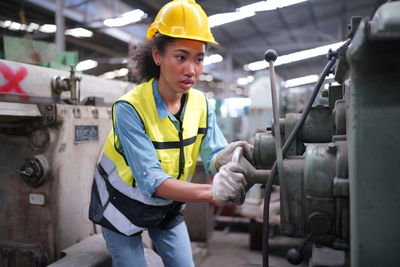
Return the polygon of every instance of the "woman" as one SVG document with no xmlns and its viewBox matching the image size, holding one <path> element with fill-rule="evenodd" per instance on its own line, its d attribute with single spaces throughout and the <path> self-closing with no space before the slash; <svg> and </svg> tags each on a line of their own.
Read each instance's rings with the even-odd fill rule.
<svg viewBox="0 0 400 267">
<path fill-rule="evenodd" d="M 148 42 L 143 48 L 137 58 L 137 66 L 144 82 L 120 98 L 113 106 L 113 128 L 106 142 L 103 154 L 96 169 L 89 214 L 91 220 L 103 226 L 102 231 L 113 260 L 113 266 L 146 266 L 140 233 L 146 228 L 156 248 L 166 266 L 194 266 L 189 237 L 182 214 L 186 202 L 192 201 L 241 204 L 244 199 L 246 183 L 243 170 L 238 163 L 230 163 L 233 150 L 238 146 L 244 147 L 245 156 L 250 159 L 252 147 L 245 142 L 238 142 L 227 145 L 226 141 L 216 124 L 214 112 L 209 108 L 205 95 L 199 91 L 191 88 L 202 72 L 206 43 L 216 43 L 208 26 L 207 16 L 198 4 L 190 0 L 174 0 L 163 7 L 147 32 Z M 195 169 L 197 158 L 199 153 L 207 171 L 213 174 L 219 169 L 212 185 L 189 183 Z"/>
</svg>

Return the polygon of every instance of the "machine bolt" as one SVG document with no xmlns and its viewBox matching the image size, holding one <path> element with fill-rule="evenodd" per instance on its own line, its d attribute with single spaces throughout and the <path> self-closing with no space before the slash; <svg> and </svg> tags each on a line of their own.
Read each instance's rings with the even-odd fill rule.
<svg viewBox="0 0 400 267">
<path fill-rule="evenodd" d="M 337 151 L 337 147 L 335 143 L 329 143 L 328 146 L 328 151 L 333 153 Z"/>
<path fill-rule="evenodd" d="M 52 109 L 53 111 L 53 106 L 52 105 L 48 105 L 47 108 L 47 110 L 51 111 Z"/>
<path fill-rule="evenodd" d="M 329 89 L 323 89 L 322 92 L 322 97 L 328 97 L 329 95 Z"/>
</svg>

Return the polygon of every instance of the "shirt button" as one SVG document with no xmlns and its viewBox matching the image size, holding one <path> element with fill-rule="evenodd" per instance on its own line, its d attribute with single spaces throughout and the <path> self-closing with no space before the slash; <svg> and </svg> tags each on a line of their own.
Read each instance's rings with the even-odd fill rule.
<svg viewBox="0 0 400 267">
<path fill-rule="evenodd" d="M 147 175 L 147 171 L 143 171 L 143 175 L 146 176 Z"/>
</svg>

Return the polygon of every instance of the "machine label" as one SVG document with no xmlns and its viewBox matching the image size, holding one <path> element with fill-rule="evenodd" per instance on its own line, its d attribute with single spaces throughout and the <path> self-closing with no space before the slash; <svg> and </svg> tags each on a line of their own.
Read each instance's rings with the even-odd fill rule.
<svg viewBox="0 0 400 267">
<path fill-rule="evenodd" d="M 75 143 L 89 142 L 94 141 L 98 141 L 98 126 L 96 125 L 79 125 L 75 126 L 75 137 L 74 139 Z"/>
<path fill-rule="evenodd" d="M 34 205 L 44 206 L 45 204 L 45 196 L 44 194 L 34 193 L 30 193 L 29 196 L 29 204 Z"/>
</svg>

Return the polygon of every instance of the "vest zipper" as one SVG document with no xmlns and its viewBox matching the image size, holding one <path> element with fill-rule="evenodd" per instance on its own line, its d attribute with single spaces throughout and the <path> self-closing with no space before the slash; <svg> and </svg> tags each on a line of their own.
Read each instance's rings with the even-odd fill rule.
<svg viewBox="0 0 400 267">
<path fill-rule="evenodd" d="M 185 161 L 184 152 L 183 135 L 183 128 L 181 125 L 179 132 L 180 147 L 179 160 L 179 173 L 177 179 L 180 179 L 183 174 L 184 170 Z"/>
</svg>

